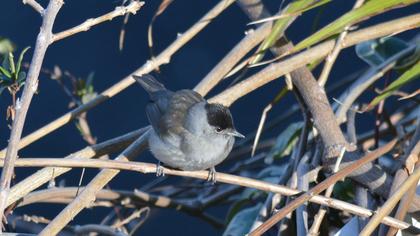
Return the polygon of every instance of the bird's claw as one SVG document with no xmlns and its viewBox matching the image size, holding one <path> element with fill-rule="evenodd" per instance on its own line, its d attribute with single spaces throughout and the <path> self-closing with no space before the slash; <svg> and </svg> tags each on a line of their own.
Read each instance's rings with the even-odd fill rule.
<svg viewBox="0 0 420 236">
<path fill-rule="evenodd" d="M 209 174 L 207 180 L 207 181 L 212 183 L 213 184 L 217 183 L 216 182 L 216 171 L 214 167 L 213 167 L 209 170 Z"/>
<path fill-rule="evenodd" d="M 156 168 L 156 175 L 157 177 L 164 176 L 165 176 L 163 167 L 162 166 L 160 161 L 159 161 Z"/>
</svg>

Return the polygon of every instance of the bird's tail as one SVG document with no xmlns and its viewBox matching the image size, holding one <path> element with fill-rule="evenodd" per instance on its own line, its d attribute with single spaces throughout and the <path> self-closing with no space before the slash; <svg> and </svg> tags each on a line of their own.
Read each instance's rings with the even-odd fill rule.
<svg viewBox="0 0 420 236">
<path fill-rule="evenodd" d="M 166 89 L 163 84 L 162 84 L 155 79 L 152 75 L 146 74 L 141 76 L 133 75 L 133 78 L 151 95 L 155 93 Z"/>
</svg>

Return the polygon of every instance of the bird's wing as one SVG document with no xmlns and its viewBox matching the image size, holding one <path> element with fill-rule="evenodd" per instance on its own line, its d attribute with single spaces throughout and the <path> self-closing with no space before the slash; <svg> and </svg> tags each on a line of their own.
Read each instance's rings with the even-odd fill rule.
<svg viewBox="0 0 420 236">
<path fill-rule="evenodd" d="M 167 108 L 165 112 L 160 120 L 158 132 L 162 137 L 169 134 L 175 135 L 179 135 L 187 130 L 184 127 L 184 123 L 185 117 L 188 111 L 188 109 L 197 103 L 205 101 L 201 95 L 194 91 L 190 90 L 181 90 L 174 93 L 169 100 Z"/>
<path fill-rule="evenodd" d="M 166 90 L 161 90 L 163 91 L 154 92 L 153 97 L 151 94 L 151 99 L 150 103 L 146 106 L 146 114 L 150 124 L 151 124 L 154 130 L 158 133 L 159 133 L 160 129 L 160 122 L 167 109 L 170 99 L 174 93 L 172 91 Z"/>
<path fill-rule="evenodd" d="M 146 114 L 150 124 L 151 124 L 153 128 L 157 133 L 159 130 L 159 124 L 163 114 L 162 115 L 162 111 L 160 110 L 158 105 L 154 103 L 149 103 L 146 107 Z"/>
</svg>

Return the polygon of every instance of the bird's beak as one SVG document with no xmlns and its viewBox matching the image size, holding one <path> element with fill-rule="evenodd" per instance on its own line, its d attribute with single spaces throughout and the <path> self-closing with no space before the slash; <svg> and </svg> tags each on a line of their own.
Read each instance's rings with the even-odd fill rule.
<svg viewBox="0 0 420 236">
<path fill-rule="evenodd" d="M 228 134 L 233 136 L 241 138 L 245 138 L 245 136 L 238 132 L 239 131 L 234 130 L 228 133 Z"/>
</svg>

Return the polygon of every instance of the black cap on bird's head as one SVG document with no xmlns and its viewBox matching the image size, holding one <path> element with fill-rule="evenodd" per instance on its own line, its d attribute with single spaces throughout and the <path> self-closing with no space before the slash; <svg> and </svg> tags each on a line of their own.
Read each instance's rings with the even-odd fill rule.
<svg viewBox="0 0 420 236">
<path fill-rule="evenodd" d="M 242 138 L 244 138 L 244 135 L 240 134 L 235 128 L 233 123 L 233 119 L 229 109 L 226 107 L 220 104 L 211 104 L 207 103 L 205 106 L 206 111 L 207 115 L 207 120 L 209 124 L 210 125 L 214 127 L 215 127 L 217 133 L 223 133 L 234 136 Z"/>
</svg>

